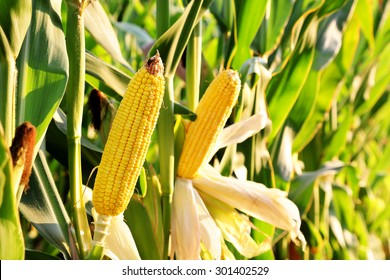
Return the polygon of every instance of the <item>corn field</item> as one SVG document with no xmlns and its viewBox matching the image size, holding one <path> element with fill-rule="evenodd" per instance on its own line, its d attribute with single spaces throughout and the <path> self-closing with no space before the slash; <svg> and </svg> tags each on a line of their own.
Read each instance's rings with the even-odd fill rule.
<svg viewBox="0 0 390 280">
<path fill-rule="evenodd" d="M 67 260 L 129 259 L 144 260 L 235 260 L 390 260 L 390 63 L 390 2 L 386 0 L 267 0 L 132 0 L 0 0 L 0 259 Z"/>
</svg>

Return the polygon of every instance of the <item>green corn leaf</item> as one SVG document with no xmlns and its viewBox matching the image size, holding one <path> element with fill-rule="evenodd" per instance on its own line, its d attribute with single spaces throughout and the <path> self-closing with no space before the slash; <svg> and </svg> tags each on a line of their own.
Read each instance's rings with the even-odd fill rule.
<svg viewBox="0 0 390 280">
<path fill-rule="evenodd" d="M 0 123 L 4 131 L 4 135 L 6 146 L 10 146 L 11 144 L 15 128 L 15 80 L 16 70 L 14 57 L 10 46 L 3 29 L 0 25 L 0 84 L 2 85 L 0 88 Z"/>
<path fill-rule="evenodd" d="M 380 9 L 384 10 L 383 11 L 378 13 L 380 20 L 378 20 L 378 29 L 376 30 L 375 37 L 375 52 L 373 53 L 377 54 L 381 53 L 384 48 L 389 45 L 390 39 L 390 16 L 388 10 L 389 12 L 390 6 L 390 2 L 387 1 Z"/>
<path fill-rule="evenodd" d="M 257 51 L 263 55 L 268 56 L 269 53 L 275 50 L 278 46 L 284 32 L 284 29 L 288 22 L 290 16 L 292 12 L 295 1 L 291 0 L 285 0 L 281 1 L 275 0 L 270 0 L 267 5 L 269 6 L 266 11 L 266 15 L 264 19 L 253 43 L 253 46 L 256 47 Z"/>
<path fill-rule="evenodd" d="M 375 106 L 380 98 L 385 95 L 387 90 L 390 83 L 390 75 L 388 75 L 388 67 L 390 64 L 390 45 L 387 45 L 381 52 L 378 58 L 378 63 L 373 65 L 372 70 L 371 68 L 372 74 L 367 78 L 369 79 L 367 87 L 364 91 L 361 102 L 357 103 L 356 114 L 361 115 L 367 113 Z"/>
<path fill-rule="evenodd" d="M 366 221 L 364 216 L 362 212 L 358 211 L 357 213 L 356 211 L 356 216 L 354 229 L 354 233 L 358 236 L 359 242 L 359 247 L 356 249 L 359 249 L 358 254 L 359 259 L 368 259 L 368 255 L 369 251 L 368 252 L 367 247 L 369 247 L 369 230 L 368 232 Z"/>
<path fill-rule="evenodd" d="M 174 74 L 179 63 L 192 31 L 212 1 L 210 0 L 201 0 L 199 1 L 192 1 L 188 4 L 180 18 L 156 41 L 149 53 L 154 55 L 157 49 L 165 65 L 165 76 L 170 76 Z"/>
<path fill-rule="evenodd" d="M 322 17 L 330 14 L 338 10 L 344 6 L 348 0 L 336 0 L 332 1 L 323 1 L 323 3 L 318 13 L 319 17 Z"/>
<path fill-rule="evenodd" d="M 65 167 L 69 166 L 68 165 L 68 156 L 67 137 L 66 139 L 67 131 L 67 121 L 66 116 L 59 108 L 55 114 L 54 113 L 53 119 L 49 126 L 47 133 L 46 142 L 46 148 L 50 155 L 54 157 L 58 161 Z M 83 170 L 83 182 L 87 182 L 90 175 L 93 171 L 95 167 L 99 165 L 101 157 L 103 150 L 94 144 L 84 137 L 81 137 L 81 154 Z M 93 177 L 89 184 L 92 185 L 94 181 L 94 177 Z"/>
<path fill-rule="evenodd" d="M 43 152 L 39 151 L 33 166 L 32 172 L 29 183 L 30 188 L 23 194 L 20 202 L 19 209 L 26 219 L 30 221 L 43 237 L 45 237 L 48 241 L 62 252 L 65 258 L 70 258 L 71 238 L 70 236 L 71 228 L 70 220 L 62 201 L 59 195 Z"/>
<path fill-rule="evenodd" d="M 266 11 L 267 1 L 247 0 L 249 1 L 235 1 L 235 10 L 236 8 L 235 17 L 235 22 L 236 26 L 234 27 L 233 34 L 230 38 L 229 46 L 232 50 L 227 53 L 229 56 L 233 55 L 232 68 L 239 69 L 246 60 L 250 58 L 250 47 L 254 38 L 260 26 Z"/>
<path fill-rule="evenodd" d="M 360 22 L 360 27 L 362 32 L 366 39 L 367 39 L 370 50 L 374 49 L 375 42 L 374 33 L 374 19 L 373 14 L 372 5 L 369 0 L 359 0 L 358 2 L 357 0 L 356 13 Z"/>
<path fill-rule="evenodd" d="M 322 255 L 322 251 L 325 245 L 324 242 L 326 241 L 324 241 L 320 231 L 319 230 L 312 221 L 308 220 L 304 221 L 306 222 L 308 230 L 309 236 L 308 245 L 309 243 L 311 248 L 315 255 L 317 252 Z"/>
<path fill-rule="evenodd" d="M 355 213 L 356 213 L 355 208 L 355 204 L 352 197 L 351 193 L 346 188 L 337 186 L 333 186 L 333 197 L 331 206 L 334 210 L 336 216 L 340 222 L 342 227 L 347 229 L 352 232 L 354 227 Z"/>
<path fill-rule="evenodd" d="M 252 236 L 255 241 L 259 243 L 262 242 L 267 241 L 267 239 L 274 236 L 275 232 L 275 227 L 260 220 L 255 219 L 254 218 L 253 223 L 260 231 L 254 230 L 252 230 Z M 272 249 L 259 255 L 254 258 L 256 260 L 274 260 L 275 256 L 273 251 Z"/>
<path fill-rule="evenodd" d="M 333 98 L 337 95 L 340 89 L 340 85 L 344 83 L 344 76 L 342 71 L 336 63 L 331 63 L 328 68 L 321 72 L 317 80 L 318 94 L 314 107 L 313 111 L 303 123 L 299 131 L 295 137 L 293 145 L 293 152 L 301 151 L 314 137 L 318 131 L 321 126 L 323 121 L 330 109 Z"/>
<path fill-rule="evenodd" d="M 314 56 L 314 49 L 317 27 L 316 21 L 309 23 L 310 27 L 306 31 L 304 37 L 302 37 L 299 46 L 297 46 L 291 58 L 283 70 L 274 76 L 273 76 L 267 89 L 267 99 L 269 106 L 269 111 L 272 122 L 272 131 L 270 137 L 270 142 L 272 142 L 279 131 L 282 127 L 300 94 L 303 88 L 311 68 Z M 284 109 L 281 110 L 281 105 Z"/>
<path fill-rule="evenodd" d="M 340 64 L 346 72 L 353 67 L 354 60 L 356 60 L 356 52 L 359 44 L 360 36 L 360 27 L 358 19 L 355 15 L 356 11 L 356 7 L 354 7 L 354 13 L 352 13 L 351 17 L 346 24 L 345 28 L 343 32 L 341 49 L 340 50 L 338 56 L 335 60 L 340 59 Z"/>
<path fill-rule="evenodd" d="M 18 56 L 31 21 L 32 2 L 27 0 L 18 0 L 14 1 L 10 0 L 5 0 L 0 2 L 0 82 L 1 86 L 0 93 L 0 123 L 2 124 L 4 131 L 6 144 L 10 147 L 16 125 L 15 122 L 15 103 L 16 99 L 15 95 L 17 76 L 16 78 L 17 72 L 15 61 Z"/>
<path fill-rule="evenodd" d="M 342 8 L 338 10 L 330 16 L 326 20 L 322 21 L 319 27 L 318 36 L 316 47 L 315 60 L 314 58 L 313 68 L 316 70 L 320 70 L 327 66 L 334 58 L 338 53 L 342 45 L 343 32 L 348 21 L 354 11 L 354 0 L 349 0 Z"/>
<path fill-rule="evenodd" d="M 177 102 L 174 102 L 174 114 L 180 115 L 185 119 L 187 119 L 191 121 L 195 121 L 197 116 L 197 115 L 186 107 Z"/>
<path fill-rule="evenodd" d="M 86 28 L 100 45 L 115 59 L 131 71 L 135 72 L 122 55 L 120 46 L 117 35 L 115 31 L 112 26 L 107 14 L 99 1 L 91 1 L 87 7 L 84 13 L 84 22 Z"/>
<path fill-rule="evenodd" d="M 306 120 L 310 118 L 313 113 L 315 114 L 315 105 L 317 101 L 319 87 L 318 72 L 321 69 L 327 66 L 338 53 L 342 43 L 342 37 L 344 28 L 351 14 L 353 1 L 348 1 L 350 2 L 346 5 L 320 24 L 314 60 L 313 64 L 313 68 L 310 72 L 305 84 L 296 102 L 289 115 L 288 120 L 293 127 L 295 132 L 298 132 Z M 296 145 L 294 148 L 294 153 L 296 150 Z M 310 134 L 309 130 L 306 131 Z M 310 127 L 311 130 L 314 127 Z"/>
<path fill-rule="evenodd" d="M 35 0 L 33 3 L 33 11 L 31 25 L 26 37 L 22 50 L 17 60 L 18 72 L 17 101 L 17 125 L 28 120 L 36 127 L 37 131 L 35 153 L 38 149 L 53 115 L 60 103 L 64 94 L 68 76 L 68 59 L 65 44 L 65 39 L 60 16 L 61 14 L 61 1 L 57 0 L 45 1 L 47 0 Z"/>
<path fill-rule="evenodd" d="M 378 230 L 380 227 L 388 221 L 390 220 L 390 205 L 387 205 L 384 210 L 379 213 L 376 218 L 369 226 L 369 230 L 372 231 Z"/>
<path fill-rule="evenodd" d="M 107 63 L 95 56 L 90 52 L 86 52 L 86 81 L 92 86 L 100 90 L 106 94 L 117 99 L 117 100 L 121 100 L 127 89 L 128 84 L 130 80 L 129 76 L 120 70 L 113 66 Z"/>
<path fill-rule="evenodd" d="M 309 204 L 312 195 L 314 183 L 318 177 L 325 175 L 330 172 L 332 173 L 336 172 L 342 168 L 344 164 L 337 161 L 333 162 L 329 162 L 319 169 L 315 171 L 304 172 L 300 175 L 295 177 L 292 181 L 289 193 L 289 197 L 300 209 L 302 214 L 306 208 Z"/>
<path fill-rule="evenodd" d="M 294 132 L 290 125 L 285 125 L 282 129 L 279 136 L 276 138 L 273 150 L 272 149 L 271 157 L 273 160 L 273 164 L 275 172 L 281 180 L 277 181 L 278 188 L 286 189 L 285 183 L 291 180 L 294 169 L 292 154 L 292 145 L 294 137 Z"/>
<path fill-rule="evenodd" d="M 128 22 L 114 22 L 115 27 L 119 30 L 127 33 L 131 35 L 136 39 L 137 45 L 141 48 L 151 44 L 153 41 L 153 39 L 146 30 L 142 28 L 135 24 Z"/>
<path fill-rule="evenodd" d="M 296 46 L 301 38 L 300 34 L 303 28 L 305 27 L 304 22 L 319 10 L 324 0 L 297 0 L 295 2 L 287 24 L 284 28 L 283 35 L 280 42 L 280 48 L 277 50 L 282 52 L 281 56 L 277 53 L 273 54 L 270 58 L 270 63 L 275 64 L 276 71 L 279 71 L 284 68 Z"/>
<path fill-rule="evenodd" d="M 15 60 L 18 56 L 28 29 L 30 25 L 32 8 L 32 1 L 26 0 L 2 0 L 0 3 L 0 27 L 3 31 L 6 38 L 2 38 L 2 40 L 7 40 Z"/>
<path fill-rule="evenodd" d="M 17 259 L 21 260 L 24 259 L 24 240 L 20 224 L 16 198 L 14 192 L 14 187 L 12 175 L 12 159 L 8 148 L 5 144 L 2 127 L 0 124 L 0 237 L 0 259 L 3 260 Z"/>
<path fill-rule="evenodd" d="M 288 117 L 288 122 L 294 130 L 295 134 L 300 130 L 304 123 L 314 112 L 315 106 L 317 101 L 319 88 L 318 71 L 311 70 L 302 91 L 292 109 Z"/>
<path fill-rule="evenodd" d="M 229 0 L 228 4 L 226 0 L 215 0 L 211 2 L 210 9 L 209 9 L 215 18 L 219 27 L 223 33 L 228 32 L 232 28 L 234 16 L 234 6 L 233 1 L 235 0 Z"/>
<path fill-rule="evenodd" d="M 163 244 L 163 243 L 158 244 L 151 220 L 147 210 L 141 200 L 133 197 L 124 213 L 124 218 L 128 225 L 132 233 L 134 239 L 137 245 L 137 248 L 140 255 L 141 259 L 148 260 L 158 260 L 162 259 L 160 248 Z"/>
<path fill-rule="evenodd" d="M 341 122 L 339 126 L 332 137 L 331 141 L 328 146 L 327 146 L 323 152 L 324 154 L 324 160 L 327 161 L 331 160 L 336 157 L 346 148 L 347 142 L 347 135 L 350 130 L 350 129 L 352 122 L 352 113 L 348 110 L 347 109 L 346 115 Z"/>
</svg>

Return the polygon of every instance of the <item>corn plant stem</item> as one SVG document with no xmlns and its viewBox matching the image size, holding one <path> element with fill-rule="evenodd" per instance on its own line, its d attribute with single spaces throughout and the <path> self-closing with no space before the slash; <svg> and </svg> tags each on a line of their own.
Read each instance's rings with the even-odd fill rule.
<svg viewBox="0 0 390 280">
<path fill-rule="evenodd" d="M 195 26 L 187 45 L 186 60 L 186 86 L 187 92 L 188 108 L 193 111 L 194 111 L 198 104 L 199 100 L 199 88 L 200 84 L 201 64 L 202 56 L 201 58 L 202 42 L 202 23 L 201 21 Z"/>
<path fill-rule="evenodd" d="M 160 171 L 162 191 L 162 214 L 164 233 L 163 258 L 166 258 L 168 254 L 168 249 L 170 230 L 171 208 L 174 183 L 174 118 L 173 109 L 174 99 L 173 76 L 166 77 L 166 86 L 164 96 L 163 105 L 160 111 L 160 115 L 157 125 L 160 159 Z M 170 27 L 170 21 L 169 0 L 156 0 L 156 23 L 157 37 L 159 37 Z"/>
<path fill-rule="evenodd" d="M 67 115 L 67 124 L 68 158 L 70 193 L 71 201 L 73 206 L 72 215 L 80 257 L 84 259 L 91 244 L 91 237 L 84 204 L 83 199 L 81 160 L 81 131 L 83 108 L 84 99 L 85 67 L 85 49 L 84 32 L 83 3 L 69 0 L 67 3 L 67 16 L 66 43 L 69 60 L 69 71 L 70 75 L 66 90 L 66 98 L 68 114 Z"/>
<path fill-rule="evenodd" d="M 0 61 L 0 84 L 2 85 L 0 89 L 0 123 L 3 127 L 5 140 L 7 147 L 11 146 L 14 130 L 15 132 L 15 90 L 16 72 L 16 68 L 15 61 L 11 55 L 4 61 Z"/>
</svg>

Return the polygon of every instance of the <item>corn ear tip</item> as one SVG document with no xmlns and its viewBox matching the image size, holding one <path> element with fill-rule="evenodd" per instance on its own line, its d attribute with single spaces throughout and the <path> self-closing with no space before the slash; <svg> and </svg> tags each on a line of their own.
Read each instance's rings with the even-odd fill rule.
<svg viewBox="0 0 390 280">
<path fill-rule="evenodd" d="M 145 64 L 145 66 L 148 72 L 153 75 L 157 76 L 159 75 L 163 75 L 164 71 L 164 67 L 158 50 L 156 50 L 156 54 L 150 58 L 149 58 Z"/>
</svg>

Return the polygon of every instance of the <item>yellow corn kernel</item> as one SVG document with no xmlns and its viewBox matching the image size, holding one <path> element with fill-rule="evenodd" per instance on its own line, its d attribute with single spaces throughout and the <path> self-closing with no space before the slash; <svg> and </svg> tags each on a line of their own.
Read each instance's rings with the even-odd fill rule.
<svg viewBox="0 0 390 280">
<path fill-rule="evenodd" d="M 211 82 L 200 102 L 196 110 L 197 117 L 196 120 L 188 125 L 184 144 L 178 167 L 178 176 L 190 179 L 196 176 L 199 168 L 209 160 L 214 146 L 218 137 L 231 113 L 232 109 L 236 102 L 240 91 L 241 83 L 237 72 L 232 70 L 224 70 Z"/>
<path fill-rule="evenodd" d="M 165 82 L 163 75 L 164 69 L 159 53 L 148 60 L 143 67 L 134 76 L 129 83 L 128 88 L 119 107 L 112 125 L 104 150 L 95 181 L 92 201 L 97 213 L 101 215 L 117 216 L 126 209 L 132 195 L 143 164 L 145 160 L 151 137 L 157 121 L 164 94 Z"/>
</svg>

